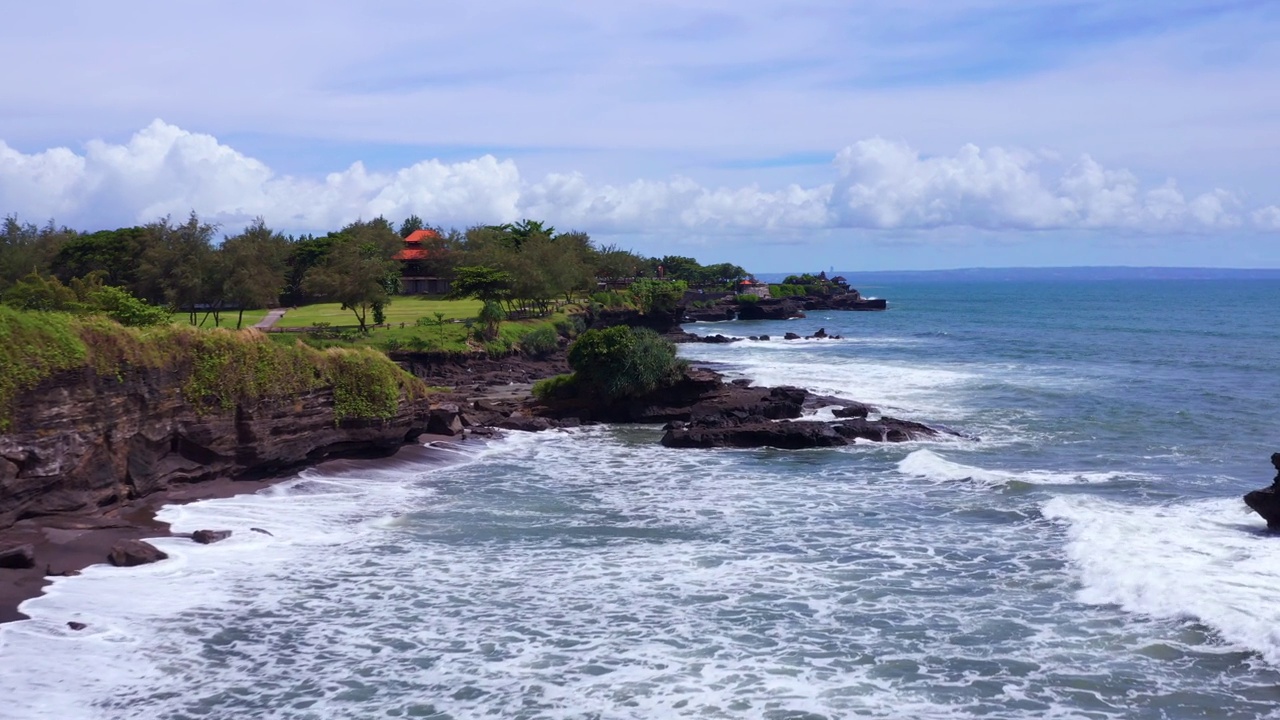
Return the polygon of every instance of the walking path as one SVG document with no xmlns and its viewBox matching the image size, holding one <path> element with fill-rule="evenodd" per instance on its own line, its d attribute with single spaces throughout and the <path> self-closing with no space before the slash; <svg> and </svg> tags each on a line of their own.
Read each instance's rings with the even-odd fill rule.
<svg viewBox="0 0 1280 720">
<path fill-rule="evenodd" d="M 255 329 L 268 329 L 272 327 L 284 316 L 286 309 L 283 308 L 271 309 L 264 318 L 253 326 Z"/>
</svg>

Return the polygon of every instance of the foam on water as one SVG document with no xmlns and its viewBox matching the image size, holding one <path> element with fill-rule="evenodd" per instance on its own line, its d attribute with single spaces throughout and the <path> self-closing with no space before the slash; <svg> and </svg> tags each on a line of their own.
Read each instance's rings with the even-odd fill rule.
<svg viewBox="0 0 1280 720">
<path fill-rule="evenodd" d="M 1066 523 L 1069 540 L 1067 553 L 1081 583 L 1080 599 L 1088 603 L 1115 604 L 1129 611 L 1164 618 L 1192 618 L 1211 627 L 1232 646 L 1255 651 L 1272 664 L 1280 664 L 1280 607 L 1275 600 L 1280 578 L 1275 539 L 1263 533 L 1264 525 L 1235 498 L 1151 505 L 1114 502 L 1090 496 L 1061 496 L 1045 503 L 1045 516 Z"/>
<path fill-rule="evenodd" d="M 937 482 L 950 482 L 965 481 L 992 487 L 1001 486 L 1016 482 L 1037 485 L 1061 485 L 1106 483 L 1124 479 L 1145 479 L 1141 474 L 1118 472 L 1056 472 L 1040 470 L 1011 471 L 1007 470 L 987 470 L 950 461 L 928 449 L 921 449 L 913 452 L 897 464 L 898 471 L 905 475 L 921 478 Z"/>
<path fill-rule="evenodd" d="M 233 717 L 300 718 L 427 717 L 962 717 L 1132 717 L 1130 703 L 1147 703 L 1160 718 L 1163 697 L 1195 690 L 1180 702 L 1216 709 L 1230 703 L 1256 710 L 1236 682 L 1203 688 L 1188 669 L 1130 651 L 1149 646 L 1157 632 L 1117 611 L 1082 609 L 1071 596 L 1073 581 L 1041 538 L 1055 529 L 1017 497 L 979 492 L 973 486 L 905 481 L 888 457 L 899 450 L 673 452 L 654 445 L 658 430 L 589 428 L 569 433 L 520 434 L 489 446 L 483 463 L 415 470 L 411 465 L 361 474 L 356 462 L 341 472 L 313 473 L 271 492 L 165 510 L 180 530 L 230 526 L 232 539 L 206 548 L 175 539 L 161 540 L 176 562 L 135 569 L 96 568 L 84 577 L 59 580 L 57 593 L 28 605 L 37 619 L 0 628 L 3 654 L 19 661 L 0 670 L 14 718 Z M 1197 671 L 1206 654 L 1188 640 L 1179 661 Z M 81 634 L 61 626 L 68 618 L 90 623 Z M 275 538 L 247 532 L 249 525 L 270 528 Z M 1135 692 L 1133 673 L 1152 679 Z"/>
</svg>

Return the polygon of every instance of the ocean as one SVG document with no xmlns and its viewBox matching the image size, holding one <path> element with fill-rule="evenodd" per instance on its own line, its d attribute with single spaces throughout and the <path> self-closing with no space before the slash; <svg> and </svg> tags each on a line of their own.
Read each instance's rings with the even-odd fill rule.
<svg viewBox="0 0 1280 720">
<path fill-rule="evenodd" d="M 770 342 L 682 345 L 684 357 L 763 384 L 790 384 L 874 404 L 885 414 L 954 428 L 966 438 L 806 451 L 663 449 L 656 427 L 600 426 L 409 450 L 391 460 L 332 462 L 255 494 L 164 509 L 175 530 L 232 528 L 231 539 L 208 547 L 173 538 L 156 541 L 173 559 L 140 568 L 93 567 L 22 606 L 32 620 L 0 626 L 0 718 L 31 718 L 1280 718 L 1280 543 L 1241 502 L 1242 493 L 1271 483 L 1270 453 L 1280 450 L 1280 280 L 1116 281 L 901 283 L 859 289 L 891 300 L 886 313 L 813 312 L 803 320 L 690 325 L 699 334 L 772 335 Z M 782 342 L 784 331 L 809 335 L 820 327 L 844 340 Z"/>
</svg>

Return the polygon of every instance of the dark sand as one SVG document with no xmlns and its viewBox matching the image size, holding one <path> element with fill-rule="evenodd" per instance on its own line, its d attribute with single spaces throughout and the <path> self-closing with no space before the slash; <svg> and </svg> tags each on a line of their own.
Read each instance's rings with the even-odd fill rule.
<svg viewBox="0 0 1280 720">
<path fill-rule="evenodd" d="M 106 562 L 112 546 L 119 540 L 174 536 L 167 523 L 156 520 L 156 512 L 165 505 L 181 504 L 256 492 L 275 483 L 294 478 L 297 472 L 265 480 L 240 480 L 222 479 L 171 488 L 96 515 L 69 515 L 28 518 L 0 531 L 0 550 L 31 543 L 34 547 L 35 567 L 28 569 L 0 569 L 0 623 L 28 619 L 17 607 L 26 600 L 40 595 L 49 582 L 47 575 L 75 574 L 91 565 Z M 456 461 L 459 454 L 417 444 L 402 447 L 394 456 L 382 459 L 332 460 L 317 466 L 327 473 L 353 473 L 389 464 L 442 465 Z M 418 443 L 449 444 L 460 442 L 461 438 L 442 436 L 422 436 Z"/>
</svg>

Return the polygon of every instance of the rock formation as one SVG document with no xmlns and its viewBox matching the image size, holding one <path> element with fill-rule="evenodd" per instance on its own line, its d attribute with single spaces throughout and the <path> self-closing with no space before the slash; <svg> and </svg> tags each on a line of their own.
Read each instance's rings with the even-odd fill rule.
<svg viewBox="0 0 1280 720">
<path fill-rule="evenodd" d="M 426 430 L 430 404 L 425 400 L 400 402 L 396 414 L 384 420 L 347 420 L 335 423 L 333 390 L 324 387 L 284 400 L 197 412 L 184 396 L 180 378 L 162 369 L 130 369 L 118 376 L 103 377 L 87 369 L 59 373 L 22 395 L 16 403 L 11 431 L 0 434 L 0 529 L 21 518 L 42 515 L 98 512 L 176 485 L 228 477 L 263 477 L 334 455 L 387 455 Z"/>
<path fill-rule="evenodd" d="M 1266 488 L 1247 493 L 1243 499 L 1246 504 L 1265 519 L 1269 530 L 1280 532 L 1280 453 L 1273 453 L 1271 457 L 1271 462 L 1277 471 L 1277 475 L 1272 485 Z"/>
</svg>

